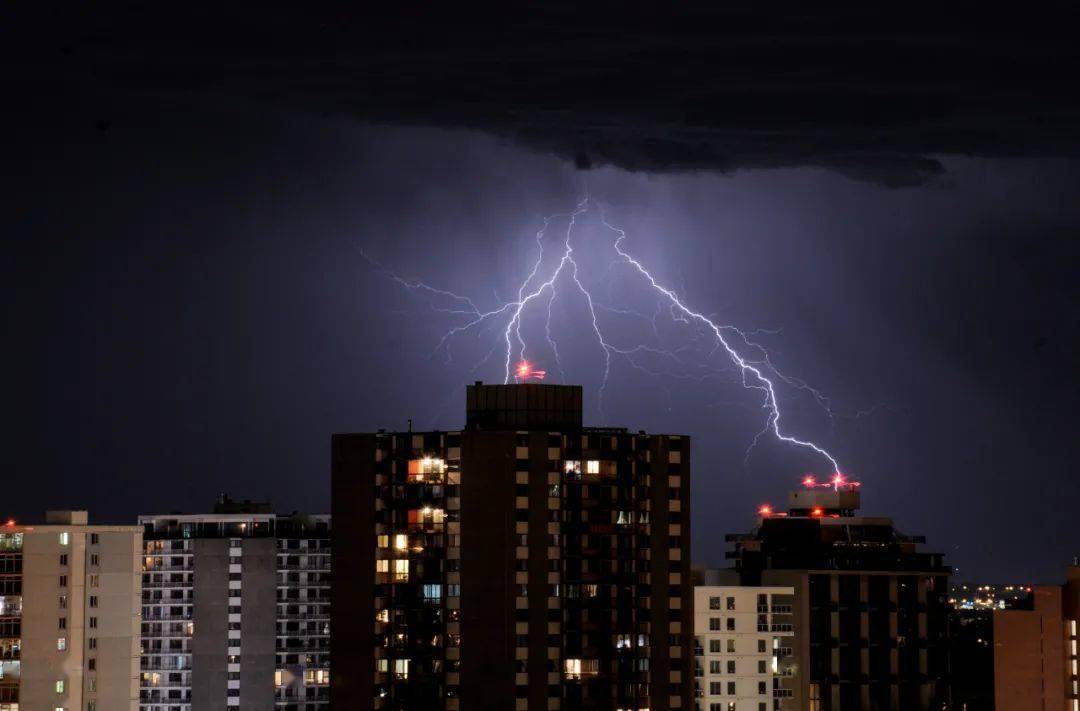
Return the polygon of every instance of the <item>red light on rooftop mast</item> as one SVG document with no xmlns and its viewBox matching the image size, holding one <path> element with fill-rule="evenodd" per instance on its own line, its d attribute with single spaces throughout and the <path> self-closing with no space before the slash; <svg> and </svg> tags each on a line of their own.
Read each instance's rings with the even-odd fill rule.
<svg viewBox="0 0 1080 711">
<path fill-rule="evenodd" d="M 820 507 L 814 507 L 811 511 L 811 517 L 822 517 L 824 514 L 824 509 Z"/>
<path fill-rule="evenodd" d="M 802 479 L 802 483 L 804 487 L 809 488 L 814 488 L 817 484 L 816 478 L 812 475 L 807 475 Z"/>
<path fill-rule="evenodd" d="M 759 516 L 766 517 L 772 515 L 773 511 L 772 507 L 768 504 L 764 504 L 759 507 L 758 512 Z"/>
<path fill-rule="evenodd" d="M 516 378 L 519 383 L 523 383 L 530 379 L 543 380 L 546 375 L 546 371 L 534 369 L 532 364 L 526 360 L 522 360 L 517 365 L 515 371 Z"/>
</svg>

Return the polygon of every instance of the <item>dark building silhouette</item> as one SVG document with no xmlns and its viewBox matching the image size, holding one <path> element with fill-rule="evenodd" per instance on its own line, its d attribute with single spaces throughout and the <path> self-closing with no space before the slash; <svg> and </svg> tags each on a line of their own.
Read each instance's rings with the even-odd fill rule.
<svg viewBox="0 0 1080 711">
<path fill-rule="evenodd" d="M 337 434 L 332 441 L 332 512 L 335 521 L 331 704 L 334 708 L 498 710 L 692 709 L 692 589 L 690 575 L 689 438 L 582 426 L 581 387 L 533 384 L 477 385 L 467 388 L 467 423 L 462 431 Z"/>
<path fill-rule="evenodd" d="M 951 571 L 940 554 L 922 552 L 923 537 L 899 534 L 889 518 L 859 516 L 860 497 L 857 486 L 838 478 L 826 489 L 809 480 L 805 489 L 789 493 L 789 511 L 777 513 L 763 507 L 758 526 L 748 534 L 729 535 L 736 572 L 742 585 L 790 586 L 795 589 L 795 665 L 800 670 L 798 696 L 809 711 L 902 710 L 941 708 L 948 698 L 948 578 Z"/>
</svg>

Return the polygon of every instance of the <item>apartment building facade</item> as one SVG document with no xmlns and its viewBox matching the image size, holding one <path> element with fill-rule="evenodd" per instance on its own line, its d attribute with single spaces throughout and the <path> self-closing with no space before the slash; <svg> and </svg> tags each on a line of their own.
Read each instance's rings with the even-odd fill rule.
<svg viewBox="0 0 1080 711">
<path fill-rule="evenodd" d="M 945 565 L 941 554 L 923 551 L 924 537 L 901 534 L 889 518 L 861 516 L 859 487 L 838 477 L 825 486 L 809 480 L 803 489 L 789 493 L 787 512 L 763 507 L 756 527 L 748 534 L 727 535 L 740 584 L 791 587 L 795 590 L 794 626 L 806 632 L 796 638 L 795 663 L 801 671 L 794 689 L 797 707 L 817 711 L 860 711 L 864 709 L 915 711 L 939 708 L 948 703 L 949 685 L 948 601 L 950 568 Z"/>
<path fill-rule="evenodd" d="M 11 521 L 0 527 L 0 710 L 5 711 L 106 711 L 138 709 L 138 673 L 141 528 L 134 526 L 89 525 L 86 511 L 50 511 L 43 525 L 18 525 Z"/>
<path fill-rule="evenodd" d="M 144 533 L 140 707 L 142 711 L 265 711 L 272 708 L 288 711 L 321 711 L 327 708 L 329 683 L 330 523 L 328 515 L 274 515 L 267 505 L 231 502 L 223 498 L 211 514 L 139 516 Z"/>
<path fill-rule="evenodd" d="M 405 432 L 335 435 L 332 444 L 332 513 L 335 518 L 332 700 L 335 708 L 507 710 L 588 709 L 598 711 L 690 709 L 692 705 L 693 592 L 689 574 L 690 550 L 689 509 L 690 439 L 581 425 L 581 387 L 531 384 L 477 385 L 467 388 L 466 427 L 459 431 Z"/>
<path fill-rule="evenodd" d="M 695 681 L 696 708 L 700 711 L 793 711 L 798 708 L 795 699 L 798 669 L 794 655 L 797 633 L 794 624 L 794 588 L 710 584 L 707 579 L 694 589 Z"/>
</svg>

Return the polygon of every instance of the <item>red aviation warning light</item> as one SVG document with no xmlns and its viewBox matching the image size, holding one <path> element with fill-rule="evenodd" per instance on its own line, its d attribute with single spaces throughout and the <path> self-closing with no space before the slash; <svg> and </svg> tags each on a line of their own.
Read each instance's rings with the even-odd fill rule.
<svg viewBox="0 0 1080 711">
<path fill-rule="evenodd" d="M 819 518 L 824 515 L 824 509 L 821 507 L 814 507 L 811 511 L 811 516 Z"/>
<path fill-rule="evenodd" d="M 535 369 L 532 364 L 525 360 L 521 360 L 515 367 L 515 378 L 518 383 L 524 383 L 531 379 L 536 380 L 543 380 L 546 375 L 546 371 Z"/>
<path fill-rule="evenodd" d="M 772 515 L 773 511 L 772 507 L 768 504 L 762 504 L 758 509 L 759 516 L 766 517 Z"/>
<path fill-rule="evenodd" d="M 813 488 L 817 486 L 817 482 L 816 478 L 812 475 L 805 475 L 802 481 L 803 486 L 807 488 Z"/>
</svg>

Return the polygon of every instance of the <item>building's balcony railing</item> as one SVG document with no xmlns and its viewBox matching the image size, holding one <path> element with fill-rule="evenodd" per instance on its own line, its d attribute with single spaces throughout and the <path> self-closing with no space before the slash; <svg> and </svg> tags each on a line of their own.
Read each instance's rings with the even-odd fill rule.
<svg viewBox="0 0 1080 711">
<path fill-rule="evenodd" d="M 179 615 L 167 614 L 143 615 L 141 619 L 145 622 L 170 621 L 189 621 L 193 619 L 193 613 L 190 611 Z"/>
</svg>

